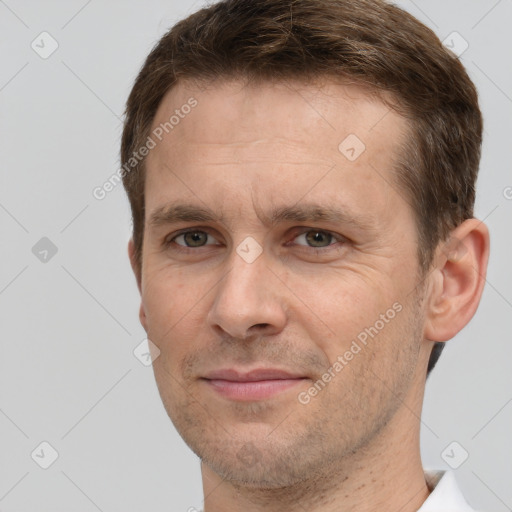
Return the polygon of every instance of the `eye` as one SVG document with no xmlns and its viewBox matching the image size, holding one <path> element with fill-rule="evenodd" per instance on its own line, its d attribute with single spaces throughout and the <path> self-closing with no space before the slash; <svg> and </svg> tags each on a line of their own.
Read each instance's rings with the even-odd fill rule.
<svg viewBox="0 0 512 512">
<path fill-rule="evenodd" d="M 299 235 L 294 239 L 298 245 L 304 245 L 315 248 L 323 248 L 328 246 L 333 245 L 333 241 L 338 242 L 339 240 L 331 233 L 326 231 L 318 230 L 310 230 L 306 231 Z"/>
<path fill-rule="evenodd" d="M 180 246 L 191 248 L 203 247 L 201 246 L 216 244 L 217 240 L 213 236 L 208 233 L 204 231 L 198 230 L 192 230 L 183 232 L 170 239 L 168 242 L 169 244 L 173 242 Z"/>
</svg>

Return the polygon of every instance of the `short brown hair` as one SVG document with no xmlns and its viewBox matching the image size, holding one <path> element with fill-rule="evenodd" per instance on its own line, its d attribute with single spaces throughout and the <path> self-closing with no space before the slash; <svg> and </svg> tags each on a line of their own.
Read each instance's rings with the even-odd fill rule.
<svg viewBox="0 0 512 512">
<path fill-rule="evenodd" d="M 395 176 L 397 184 L 404 192 L 415 213 L 418 231 L 418 258 L 420 267 L 425 273 L 431 264 L 436 246 L 448 237 L 450 231 L 466 219 L 472 217 L 482 138 L 482 120 L 475 88 L 459 60 L 445 48 L 433 32 L 405 11 L 382 0 L 224 0 L 208 6 L 179 22 L 163 36 L 148 56 L 136 80 L 127 102 L 121 152 L 121 163 L 124 167 L 149 136 L 152 123 L 163 96 L 180 80 L 212 81 L 219 78 L 277 81 L 291 79 L 312 80 L 320 76 L 348 79 L 365 85 L 377 94 L 384 93 L 393 98 L 390 106 L 410 121 L 411 133 L 397 162 Z M 144 159 L 123 175 L 123 183 L 131 205 L 136 264 L 141 272 L 145 215 L 144 188 L 145 178 Z M 434 346 L 429 365 L 429 371 L 433 368 L 444 344 Z"/>
</svg>

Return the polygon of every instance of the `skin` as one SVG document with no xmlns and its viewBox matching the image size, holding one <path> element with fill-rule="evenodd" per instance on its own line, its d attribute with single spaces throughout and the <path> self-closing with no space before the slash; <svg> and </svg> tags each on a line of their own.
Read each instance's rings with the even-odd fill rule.
<svg viewBox="0 0 512 512">
<path fill-rule="evenodd" d="M 311 512 L 395 510 L 415 512 L 428 496 L 419 450 L 420 419 L 428 360 L 434 341 L 447 341 L 473 317 L 482 293 L 489 248 L 487 227 L 473 218 L 453 230 L 451 247 L 439 244 L 431 270 L 424 276 L 418 267 L 416 223 L 407 197 L 393 182 L 393 163 L 408 128 L 405 120 L 358 86 L 325 81 L 314 84 L 286 83 L 247 85 L 240 81 L 221 81 L 201 91 L 186 81 L 178 84 L 163 98 L 152 127 L 164 122 L 193 95 L 199 103 L 149 154 L 146 163 L 146 219 L 142 269 L 136 268 L 133 241 L 127 247 L 141 294 L 140 320 L 149 338 L 162 351 L 152 366 L 164 406 L 182 438 L 201 459 L 205 512 L 306 510 Z M 276 367 L 304 377 L 293 387 L 262 400 L 236 401 L 220 395 L 202 378 L 210 371 L 226 367 L 244 371 L 265 367 Z M 353 340 L 397 303 L 402 309 L 338 372 L 306 405 L 298 400 L 350 347 Z M 304 208 L 311 205 L 342 209 L 351 220 L 283 219 L 271 225 L 267 219 L 280 207 Z M 155 226 L 148 222 L 157 210 L 180 203 L 211 210 L 218 220 L 180 220 Z M 337 147 L 350 134 L 355 134 L 367 148 L 352 162 Z M 236 248 L 250 235 L 261 246 L 262 252 L 251 264 L 241 257 Z M 187 247 L 193 239 L 176 236 L 184 228 L 201 232 L 195 238 L 206 245 Z"/>
</svg>

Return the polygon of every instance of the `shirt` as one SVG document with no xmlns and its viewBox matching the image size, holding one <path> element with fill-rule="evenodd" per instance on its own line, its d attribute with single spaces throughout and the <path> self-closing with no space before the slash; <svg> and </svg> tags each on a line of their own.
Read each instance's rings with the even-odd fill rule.
<svg viewBox="0 0 512 512">
<path fill-rule="evenodd" d="M 417 512 L 476 512 L 465 500 L 459 488 L 453 471 L 431 470 L 425 470 L 425 478 L 431 494 L 429 496 Z"/>
<path fill-rule="evenodd" d="M 424 470 L 425 476 L 428 488 L 432 492 L 417 512 L 478 512 L 467 504 L 459 488 L 453 471 L 433 470 Z M 203 512 L 202 510 L 197 512 Z"/>
</svg>

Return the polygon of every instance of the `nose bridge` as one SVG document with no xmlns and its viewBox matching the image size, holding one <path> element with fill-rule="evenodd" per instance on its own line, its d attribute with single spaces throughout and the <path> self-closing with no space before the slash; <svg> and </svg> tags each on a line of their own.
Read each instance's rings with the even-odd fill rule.
<svg viewBox="0 0 512 512">
<path fill-rule="evenodd" d="M 282 302 L 276 289 L 276 284 L 271 278 L 271 271 L 268 267 L 268 260 L 261 248 L 257 249 L 253 241 L 245 240 L 238 245 L 230 256 L 229 263 L 229 271 L 219 284 L 209 316 L 210 324 L 218 326 L 232 336 L 242 338 L 246 336 L 251 327 L 265 325 L 267 329 L 276 330 L 281 329 L 285 321 L 285 316 Z"/>
<path fill-rule="evenodd" d="M 223 290 L 225 296 L 233 294 L 235 298 L 238 294 L 242 298 L 249 300 L 253 297 L 255 298 L 258 294 L 258 283 L 257 276 L 261 276 L 265 273 L 264 266 L 264 260 L 260 257 L 258 262 L 253 262 L 249 263 L 243 260 L 236 252 L 232 257 L 230 263 L 230 271 L 224 283 Z"/>
</svg>

